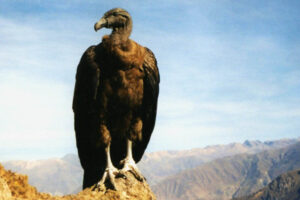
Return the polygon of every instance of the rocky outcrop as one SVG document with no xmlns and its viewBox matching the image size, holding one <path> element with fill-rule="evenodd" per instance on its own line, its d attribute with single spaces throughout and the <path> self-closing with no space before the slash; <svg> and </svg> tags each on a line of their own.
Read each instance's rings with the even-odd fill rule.
<svg viewBox="0 0 300 200">
<path fill-rule="evenodd" d="M 138 181 L 130 172 L 126 173 L 127 179 L 122 178 L 118 178 L 115 180 L 118 191 L 116 191 L 104 188 L 104 191 L 98 191 L 91 188 L 86 189 L 74 195 L 56 196 L 51 195 L 46 193 L 41 193 L 36 190 L 36 188 L 28 184 L 28 177 L 24 175 L 19 174 L 5 170 L 0 164 L 0 200 L 12 199 L 15 200 L 33 200 L 31 199 L 40 200 L 94 200 L 92 199 L 110 200 L 114 199 L 115 200 L 154 200 L 156 199 L 146 181 L 142 182 Z"/>
<path fill-rule="evenodd" d="M 0 198 L 1 200 L 4 199 L 11 199 L 12 197 L 11 192 L 6 182 L 3 178 L 0 177 Z"/>
</svg>

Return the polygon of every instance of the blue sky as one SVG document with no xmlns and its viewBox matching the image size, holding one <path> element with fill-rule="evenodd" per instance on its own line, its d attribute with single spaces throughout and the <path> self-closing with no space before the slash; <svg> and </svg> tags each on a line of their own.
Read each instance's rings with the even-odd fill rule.
<svg viewBox="0 0 300 200">
<path fill-rule="evenodd" d="M 181 1 L 82 1 L 2 0 L 0 6 L 0 154 L 0 160 L 19 159 L 36 159 L 61 156 L 76 152 L 73 124 L 73 115 L 71 107 L 76 68 L 82 53 L 91 45 L 99 43 L 104 34 L 108 34 L 110 30 L 102 30 L 96 33 L 93 29 L 94 23 L 108 10 L 115 7 L 121 7 L 127 9 L 133 17 L 133 30 L 131 38 L 141 44 L 150 48 L 156 55 L 161 75 L 161 89 L 156 127 L 147 151 L 190 149 L 208 145 L 243 141 L 247 139 L 268 140 L 299 137 L 300 119 L 300 1 L 228 1 L 201 0 Z"/>
</svg>

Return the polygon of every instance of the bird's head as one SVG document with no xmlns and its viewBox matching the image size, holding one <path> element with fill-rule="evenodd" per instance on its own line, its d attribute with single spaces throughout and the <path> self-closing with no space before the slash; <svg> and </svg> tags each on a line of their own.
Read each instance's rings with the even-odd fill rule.
<svg viewBox="0 0 300 200">
<path fill-rule="evenodd" d="M 96 31 L 104 27 L 105 28 L 110 28 L 113 30 L 113 34 L 115 32 L 123 33 L 124 34 L 125 32 L 130 34 L 132 29 L 132 20 L 130 14 L 125 10 L 121 8 L 115 8 L 106 12 L 102 18 L 96 23 L 95 23 L 94 27 L 95 31 Z"/>
</svg>

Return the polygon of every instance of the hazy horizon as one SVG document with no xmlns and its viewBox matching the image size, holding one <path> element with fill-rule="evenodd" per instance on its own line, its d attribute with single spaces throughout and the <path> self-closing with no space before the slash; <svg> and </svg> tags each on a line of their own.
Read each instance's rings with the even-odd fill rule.
<svg viewBox="0 0 300 200">
<path fill-rule="evenodd" d="M 23 159 L 37 159 L 62 156 L 69 153 L 76 153 L 75 137 L 73 127 L 73 114 L 71 108 L 76 69 L 81 56 L 89 46 L 100 43 L 103 35 L 108 34 L 110 30 L 93 31 L 93 24 L 101 18 L 105 11 L 115 7 L 123 7 L 131 13 L 133 20 L 133 30 L 131 38 L 154 52 L 158 61 L 161 77 L 157 122 L 147 151 L 178 150 L 249 140 L 274 140 L 282 138 L 299 138 L 300 121 L 300 37 L 300 1 L 234 1 L 226 0 L 220 1 L 198 0 L 180 1 L 117 1 L 101 2 L 77 0 L 72 2 L 29 0 L 3 0 L 0 6 L 0 111 L 0 160 Z"/>
</svg>

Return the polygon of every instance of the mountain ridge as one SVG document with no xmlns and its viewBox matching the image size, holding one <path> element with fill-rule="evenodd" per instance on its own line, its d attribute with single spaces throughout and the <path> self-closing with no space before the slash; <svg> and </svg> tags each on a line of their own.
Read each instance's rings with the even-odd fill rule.
<svg viewBox="0 0 300 200">
<path fill-rule="evenodd" d="M 228 156 L 235 155 L 240 152 L 252 154 L 258 152 L 268 149 L 274 149 L 290 145 L 296 143 L 300 139 L 283 139 L 275 141 L 267 141 L 263 142 L 257 141 L 246 141 L 243 143 L 232 143 L 225 145 L 213 145 L 202 148 L 196 148 L 188 150 L 178 151 L 165 151 L 150 153 L 146 153 L 142 160 L 138 165 L 140 169 L 147 179 L 151 187 L 153 186 L 166 178 L 191 168 L 200 166 L 210 161 Z M 81 190 L 82 178 L 82 170 L 77 155 L 72 154 L 68 154 L 61 158 L 57 158 L 34 161 L 10 161 L 2 163 L 5 168 L 25 174 L 29 175 L 29 183 L 37 188 L 42 192 L 48 192 L 59 195 L 76 193 Z"/>
<path fill-rule="evenodd" d="M 297 170 L 291 171 L 290 171 L 286 173 L 282 174 L 277 177 L 270 183 L 267 186 L 252 194 L 244 197 L 231 199 L 234 200 L 262 200 L 260 199 L 267 200 L 299 200 L 300 198 L 300 169 Z"/>
<path fill-rule="evenodd" d="M 187 199 L 191 200 L 198 199 L 214 200 L 219 199 L 229 199 L 233 197 L 238 197 L 253 193 L 268 184 L 273 179 L 280 174 L 287 171 L 300 168 L 300 142 L 284 148 L 264 151 L 256 154 L 240 154 L 215 160 L 192 169 L 189 169 L 175 175 L 169 177 L 153 187 L 153 191 L 157 195 L 158 199 L 165 200 L 169 199 L 176 200 Z"/>
</svg>

